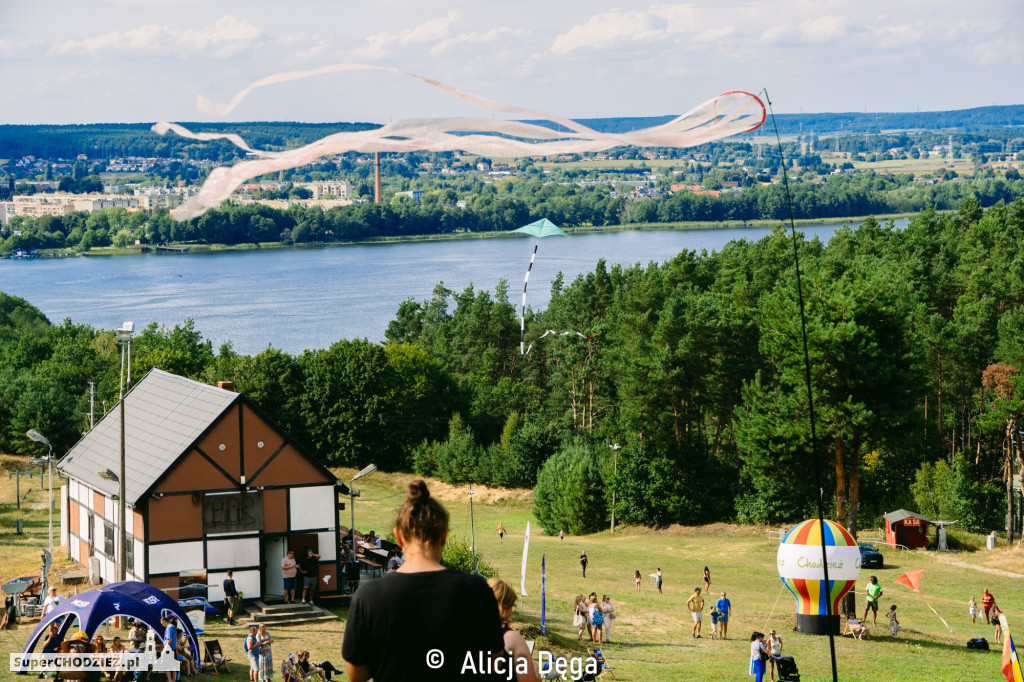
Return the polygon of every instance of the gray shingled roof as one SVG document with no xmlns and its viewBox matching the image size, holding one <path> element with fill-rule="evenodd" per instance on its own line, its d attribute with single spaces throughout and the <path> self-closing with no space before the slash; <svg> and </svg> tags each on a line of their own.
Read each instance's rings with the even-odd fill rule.
<svg viewBox="0 0 1024 682">
<path fill-rule="evenodd" d="M 238 398 L 239 394 L 185 378 L 154 368 L 128 392 L 125 398 L 126 500 L 133 506 L 153 484 L 206 429 Z M 118 483 L 100 478 L 99 473 L 108 469 L 120 473 L 120 410 L 116 405 L 58 462 L 58 468 L 92 488 L 111 494 L 117 492 Z"/>
<path fill-rule="evenodd" d="M 920 519 L 929 523 L 933 523 L 932 521 L 916 513 L 901 509 L 896 511 L 884 514 L 884 518 L 891 523 L 897 523 L 908 518 L 913 518 Z"/>
</svg>

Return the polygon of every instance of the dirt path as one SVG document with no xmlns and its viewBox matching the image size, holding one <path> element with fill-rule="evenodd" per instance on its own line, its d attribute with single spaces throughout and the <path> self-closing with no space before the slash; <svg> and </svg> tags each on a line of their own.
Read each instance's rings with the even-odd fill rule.
<svg viewBox="0 0 1024 682">
<path fill-rule="evenodd" d="M 945 563 L 961 568 L 965 568 L 1000 576 L 1004 577 L 1024 579 L 1024 574 L 1012 572 L 1000 569 L 980 566 L 957 560 L 951 557 L 935 553 L 934 558 Z"/>
</svg>

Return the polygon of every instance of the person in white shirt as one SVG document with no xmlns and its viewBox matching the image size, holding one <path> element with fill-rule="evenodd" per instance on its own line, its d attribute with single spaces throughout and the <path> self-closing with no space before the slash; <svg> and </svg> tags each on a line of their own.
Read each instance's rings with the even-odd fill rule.
<svg viewBox="0 0 1024 682">
<path fill-rule="evenodd" d="M 398 548 L 389 559 L 387 567 L 387 571 L 390 572 L 394 571 L 401 567 L 405 560 L 401 548 Z"/>
<path fill-rule="evenodd" d="M 65 598 L 57 593 L 57 590 L 55 586 L 51 586 L 48 591 L 48 596 L 44 601 L 42 607 L 42 617 L 46 616 L 48 612 L 60 604 Z"/>
</svg>

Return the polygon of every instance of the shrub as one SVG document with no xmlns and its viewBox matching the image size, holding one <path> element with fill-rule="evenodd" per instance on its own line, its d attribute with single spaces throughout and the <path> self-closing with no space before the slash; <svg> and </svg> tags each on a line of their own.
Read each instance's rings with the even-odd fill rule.
<svg viewBox="0 0 1024 682">
<path fill-rule="evenodd" d="M 747 480 L 746 492 L 737 497 L 735 506 L 738 522 L 773 525 L 798 521 L 814 516 L 814 497 L 786 482 L 770 477 L 758 477 L 753 480 Z"/>
<path fill-rule="evenodd" d="M 436 455 L 436 475 L 446 483 L 455 484 L 479 480 L 478 471 L 479 461 L 481 457 L 481 449 L 476 443 L 472 432 L 464 423 L 460 415 L 456 412 L 449 421 L 449 432 L 448 439 L 438 445 Z"/>
<path fill-rule="evenodd" d="M 954 456 L 951 466 L 946 460 L 922 464 L 918 470 L 911 488 L 919 513 L 935 520 L 958 520 L 961 528 L 968 531 L 981 532 L 1001 527 L 1005 508 L 1005 492 L 996 484 L 978 482 L 970 460 L 960 452 Z"/>
<path fill-rule="evenodd" d="M 687 438 L 680 445 L 670 444 L 660 449 L 646 440 L 639 440 L 620 451 L 616 484 L 616 517 L 623 522 L 651 526 L 662 526 L 674 523 L 697 524 L 724 520 L 732 517 L 730 481 L 735 480 L 735 470 L 730 470 L 711 454 L 706 444 L 698 438 Z"/>
<path fill-rule="evenodd" d="M 461 539 L 449 534 L 447 541 L 443 550 L 441 561 L 443 566 L 466 573 L 471 573 L 475 571 L 489 578 L 498 575 L 494 568 L 482 560 L 482 556 L 478 553 L 476 557 L 476 567 L 473 566 L 473 554 L 469 544 Z"/>
<path fill-rule="evenodd" d="M 598 458 L 588 445 L 578 442 L 564 448 L 547 460 L 540 472 L 534 494 L 535 514 L 548 535 L 562 529 L 575 535 L 594 532 L 602 528 L 607 517 L 607 508 Z"/>
</svg>

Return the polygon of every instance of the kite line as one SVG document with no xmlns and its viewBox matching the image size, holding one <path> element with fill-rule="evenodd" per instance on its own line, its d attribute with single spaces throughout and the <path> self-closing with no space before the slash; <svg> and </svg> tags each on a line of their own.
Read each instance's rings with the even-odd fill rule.
<svg viewBox="0 0 1024 682">
<path fill-rule="evenodd" d="M 812 387 L 811 372 L 807 335 L 805 306 L 802 291 L 801 271 L 799 261 L 799 244 L 796 233 L 793 207 L 784 154 L 776 121 L 767 90 L 763 91 L 771 116 L 780 156 L 790 221 L 801 327 L 810 432 L 811 459 L 813 463 L 817 493 L 817 514 L 820 525 L 824 530 L 825 524 L 823 516 L 823 490 L 821 482 L 821 467 L 817 453 L 816 425 Z M 838 682 L 834 631 L 831 623 L 833 614 L 831 601 L 825 598 L 826 612 L 829 622 L 827 629 L 830 649 L 832 680 Z M 829 584 L 828 559 L 826 545 L 826 534 L 823 530 L 821 534 L 821 547 L 824 584 Z"/>
</svg>

